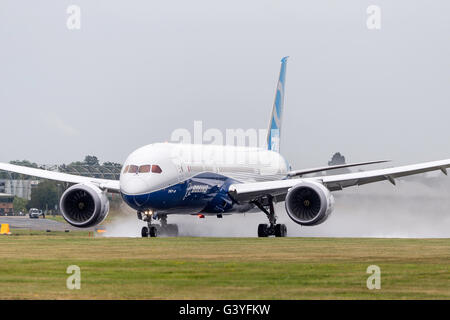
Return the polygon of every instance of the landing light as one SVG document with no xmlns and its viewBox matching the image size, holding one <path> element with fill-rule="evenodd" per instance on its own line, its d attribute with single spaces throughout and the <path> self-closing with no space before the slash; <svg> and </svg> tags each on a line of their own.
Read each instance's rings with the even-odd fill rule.
<svg viewBox="0 0 450 320">
<path fill-rule="evenodd" d="M 154 210 L 146 210 L 148 211 L 142 212 L 147 216 L 152 216 L 154 212 L 152 211 Z"/>
</svg>

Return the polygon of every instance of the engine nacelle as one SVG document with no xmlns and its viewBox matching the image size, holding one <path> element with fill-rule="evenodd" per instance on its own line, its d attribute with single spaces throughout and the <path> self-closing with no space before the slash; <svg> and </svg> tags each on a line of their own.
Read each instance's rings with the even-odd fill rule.
<svg viewBox="0 0 450 320">
<path fill-rule="evenodd" d="M 290 218 L 295 222 L 301 225 L 308 226 L 318 225 L 326 220 L 332 212 L 334 205 L 334 198 L 328 189 L 323 185 L 316 182 L 306 181 L 298 184 L 291 188 L 286 195 L 285 204 L 286 210 Z"/>
<path fill-rule="evenodd" d="M 70 224 L 76 227 L 83 228 L 91 227 L 100 223 L 105 219 L 109 211 L 109 201 L 105 193 L 96 186 L 92 184 L 77 184 L 67 189 L 62 196 L 60 200 L 60 204 L 61 212 L 65 220 Z"/>
</svg>

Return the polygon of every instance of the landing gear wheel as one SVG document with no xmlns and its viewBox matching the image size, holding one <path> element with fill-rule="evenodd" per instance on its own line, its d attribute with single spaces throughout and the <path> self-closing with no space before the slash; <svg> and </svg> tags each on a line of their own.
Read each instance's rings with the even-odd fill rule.
<svg viewBox="0 0 450 320">
<path fill-rule="evenodd" d="M 258 227 L 258 237 L 266 237 L 271 236 L 282 237 L 286 236 L 287 230 L 286 226 L 281 224 L 277 224 L 277 218 L 275 212 L 273 197 L 269 195 L 268 197 L 253 201 L 252 203 L 256 206 L 263 212 L 265 213 L 269 221 L 269 224 L 260 224 Z"/>
<path fill-rule="evenodd" d="M 142 226 L 141 235 L 144 239 L 145 238 L 149 236 L 149 231 L 148 227 L 144 226 L 143 228 Z"/>
<path fill-rule="evenodd" d="M 258 237 L 267 237 L 268 235 L 268 225 L 266 224 L 259 224 L 258 227 Z"/>
<path fill-rule="evenodd" d="M 151 226 L 149 230 L 149 233 L 150 237 L 157 237 L 158 233 L 158 231 L 156 227 L 155 226 Z"/>
<path fill-rule="evenodd" d="M 275 227 L 275 236 L 278 237 L 286 237 L 287 233 L 287 228 L 285 224 L 276 224 Z"/>
</svg>

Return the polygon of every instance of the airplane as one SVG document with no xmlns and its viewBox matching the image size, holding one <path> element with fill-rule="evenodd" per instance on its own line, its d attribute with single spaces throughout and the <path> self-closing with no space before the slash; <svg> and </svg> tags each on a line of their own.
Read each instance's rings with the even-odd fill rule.
<svg viewBox="0 0 450 320">
<path fill-rule="evenodd" d="M 141 229 L 141 237 L 155 237 L 159 235 L 178 236 L 178 226 L 167 222 L 168 216 L 176 214 L 193 215 L 203 217 L 207 215 L 221 218 L 225 215 L 249 212 L 263 212 L 267 217 L 269 223 L 257 225 L 257 237 L 284 237 L 288 234 L 286 225 L 277 223 L 274 203 L 284 202 L 287 215 L 296 223 L 302 226 L 313 226 L 323 223 L 332 213 L 334 205 L 333 193 L 346 188 L 386 180 L 395 185 L 397 178 L 431 171 L 440 170 L 446 175 L 450 164 L 450 159 L 389 168 L 340 174 L 302 177 L 312 173 L 325 173 L 332 169 L 347 168 L 386 162 L 382 160 L 345 164 L 299 170 L 292 170 L 285 158 L 280 153 L 280 134 L 284 104 L 287 57 L 281 59 L 281 67 L 267 135 L 267 147 L 259 148 L 225 145 L 157 143 L 141 147 L 129 155 L 123 165 L 119 180 L 102 179 L 0 163 L 1 170 L 72 184 L 61 196 L 60 205 L 62 215 L 69 224 L 81 228 L 91 227 L 103 222 L 109 211 L 108 193 L 119 193 L 126 204 L 137 212 L 137 217 L 148 224 Z"/>
</svg>

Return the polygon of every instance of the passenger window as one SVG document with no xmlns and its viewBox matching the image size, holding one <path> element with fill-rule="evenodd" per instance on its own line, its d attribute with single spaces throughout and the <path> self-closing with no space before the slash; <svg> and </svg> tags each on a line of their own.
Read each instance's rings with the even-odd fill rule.
<svg viewBox="0 0 450 320">
<path fill-rule="evenodd" d="M 142 165 L 144 166 L 140 166 L 139 171 L 139 173 L 149 173 L 151 168 L 151 166 L 149 165 Z"/>
<path fill-rule="evenodd" d="M 158 173 L 158 174 L 162 173 L 162 172 L 161 168 L 157 165 L 152 165 L 152 172 L 154 173 Z"/>
<path fill-rule="evenodd" d="M 129 166 L 128 164 L 124 169 L 123 172 L 124 174 L 128 172 Z"/>
<path fill-rule="evenodd" d="M 130 165 L 128 172 L 131 173 L 137 173 L 138 169 L 138 167 L 134 165 Z"/>
</svg>

